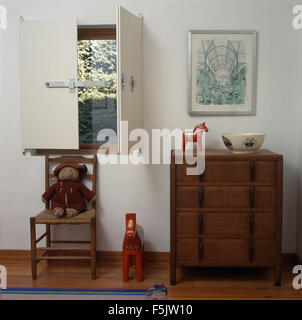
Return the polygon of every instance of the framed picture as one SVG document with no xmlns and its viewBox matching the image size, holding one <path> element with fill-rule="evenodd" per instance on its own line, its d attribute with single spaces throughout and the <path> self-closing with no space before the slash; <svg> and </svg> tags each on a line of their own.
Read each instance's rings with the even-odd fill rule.
<svg viewBox="0 0 302 320">
<path fill-rule="evenodd" d="M 256 115 L 256 31 L 206 31 L 190 30 L 188 38 L 188 111 L 190 115 Z"/>
</svg>

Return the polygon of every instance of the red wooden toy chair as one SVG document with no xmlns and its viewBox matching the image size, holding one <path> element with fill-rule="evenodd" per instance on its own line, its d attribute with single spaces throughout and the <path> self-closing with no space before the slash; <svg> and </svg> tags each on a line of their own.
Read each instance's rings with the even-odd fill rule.
<svg viewBox="0 0 302 320">
<path fill-rule="evenodd" d="M 138 281 L 143 281 L 143 263 L 144 241 L 144 235 L 143 228 L 136 224 L 136 213 L 126 213 L 126 230 L 124 239 L 123 244 L 123 281 L 129 281 L 129 268 L 131 264 L 132 259 L 133 255 L 135 258 L 137 273 L 137 277 Z"/>
</svg>

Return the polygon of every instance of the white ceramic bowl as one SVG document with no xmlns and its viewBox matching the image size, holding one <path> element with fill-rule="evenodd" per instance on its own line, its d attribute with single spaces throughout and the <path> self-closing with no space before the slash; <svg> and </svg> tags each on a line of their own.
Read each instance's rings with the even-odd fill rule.
<svg viewBox="0 0 302 320">
<path fill-rule="evenodd" d="M 234 153 L 253 153 L 257 151 L 262 145 L 265 137 L 265 134 L 261 133 L 223 133 L 222 136 L 223 141 L 226 147 Z"/>
</svg>

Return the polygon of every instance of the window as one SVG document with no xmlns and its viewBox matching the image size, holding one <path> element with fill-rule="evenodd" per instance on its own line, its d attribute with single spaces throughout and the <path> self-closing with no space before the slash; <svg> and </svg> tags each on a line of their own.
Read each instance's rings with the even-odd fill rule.
<svg viewBox="0 0 302 320">
<path fill-rule="evenodd" d="M 78 89 L 79 133 L 80 147 L 84 148 L 97 147 L 97 145 L 106 141 L 98 141 L 97 137 L 100 130 L 105 129 L 112 129 L 115 133 L 111 140 L 117 135 L 117 57 L 116 52 L 117 48 L 116 41 L 116 28 L 80 28 L 78 31 L 78 77 L 79 81 L 106 81 L 109 86 L 103 87 L 86 87 Z"/>
</svg>

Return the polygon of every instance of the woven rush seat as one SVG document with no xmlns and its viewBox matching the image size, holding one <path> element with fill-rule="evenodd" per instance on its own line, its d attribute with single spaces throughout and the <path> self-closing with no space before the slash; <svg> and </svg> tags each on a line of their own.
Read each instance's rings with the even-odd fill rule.
<svg viewBox="0 0 302 320">
<path fill-rule="evenodd" d="M 91 222 L 91 218 L 95 217 L 95 209 L 91 209 L 83 212 L 74 217 L 70 218 L 57 218 L 53 215 L 51 210 L 50 209 L 46 209 L 41 212 L 35 217 L 35 223 L 38 224 L 85 224 L 90 224 Z"/>
</svg>

